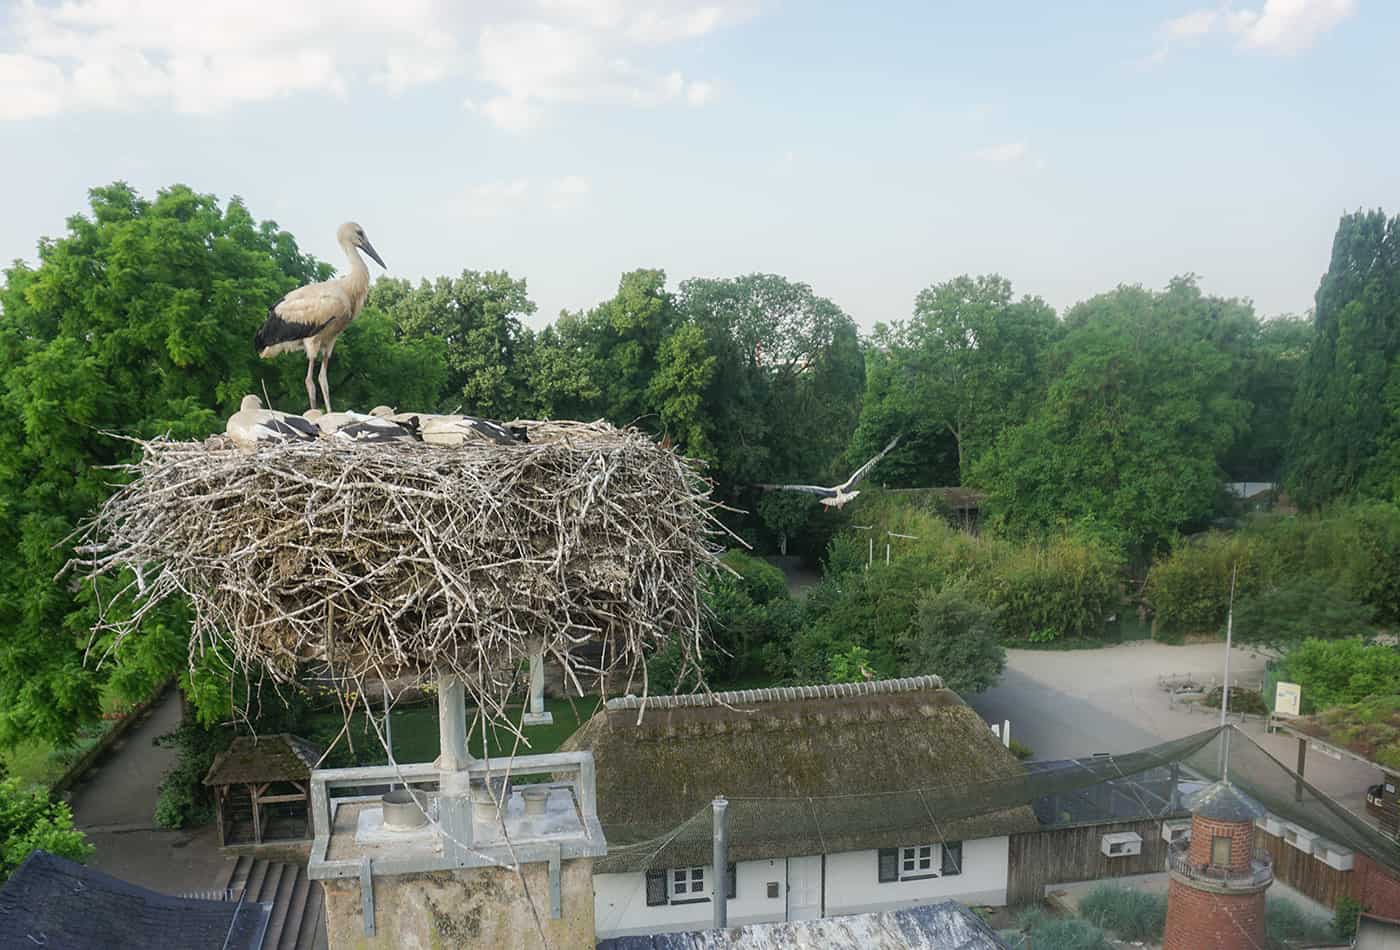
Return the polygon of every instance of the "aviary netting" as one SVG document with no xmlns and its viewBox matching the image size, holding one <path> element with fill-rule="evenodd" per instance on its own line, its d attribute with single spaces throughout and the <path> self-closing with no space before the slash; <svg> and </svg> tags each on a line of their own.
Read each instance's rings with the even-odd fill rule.
<svg viewBox="0 0 1400 950">
<path fill-rule="evenodd" d="M 193 610 L 190 660 L 222 644 L 237 668 L 289 684 L 311 665 L 324 666 L 346 694 L 370 679 L 428 682 L 444 671 L 457 674 L 487 720 L 507 724 L 506 703 L 528 656 L 541 652 L 560 663 L 571 686 L 585 693 L 621 673 L 645 690 L 645 656 L 675 637 L 686 665 L 694 662 L 700 646 L 703 577 L 716 566 L 716 503 L 690 463 L 642 434 L 601 423 L 529 422 L 526 444 L 447 447 L 412 442 L 365 445 L 327 441 L 274 444 L 246 453 L 221 436 L 200 442 L 142 441 L 140 461 L 118 468 L 132 475 L 76 534 L 74 556 L 65 569 L 91 578 L 119 577 L 117 592 L 103 600 L 96 634 L 112 634 L 113 643 L 136 634 L 151 610 L 171 597 L 186 597 Z M 601 660 L 584 661 L 574 649 L 589 640 L 601 643 Z"/>
</svg>

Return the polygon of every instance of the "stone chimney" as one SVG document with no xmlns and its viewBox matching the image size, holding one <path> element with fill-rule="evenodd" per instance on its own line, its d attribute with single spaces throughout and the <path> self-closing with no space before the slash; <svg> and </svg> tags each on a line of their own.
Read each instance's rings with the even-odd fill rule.
<svg viewBox="0 0 1400 950">
<path fill-rule="evenodd" d="M 1227 782 L 1219 782 L 1201 791 L 1190 802 L 1192 820 L 1190 840 L 1173 844 L 1166 860 L 1170 878 L 1163 950 L 1254 950 L 1265 945 L 1265 892 L 1273 881 L 1272 862 L 1266 852 L 1254 849 L 1254 821 L 1264 813 L 1261 807 Z"/>
</svg>

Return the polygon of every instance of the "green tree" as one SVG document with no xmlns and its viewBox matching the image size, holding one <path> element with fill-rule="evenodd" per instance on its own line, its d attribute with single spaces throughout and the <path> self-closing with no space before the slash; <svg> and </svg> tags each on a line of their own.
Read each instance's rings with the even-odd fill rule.
<svg viewBox="0 0 1400 950">
<path fill-rule="evenodd" d="M 729 279 L 694 279 L 681 284 L 678 308 L 683 319 L 701 329 L 715 363 L 703 407 L 712 437 L 716 472 L 729 486 L 798 479 L 809 481 L 836 471 L 858 414 L 864 379 L 864 363 L 854 322 L 834 302 L 816 295 L 809 286 L 775 275 L 756 274 Z"/>
<path fill-rule="evenodd" d="M 0 780 L 0 882 L 5 881 L 34 850 L 41 850 L 79 862 L 84 860 L 94 851 L 82 832 L 73 828 L 71 811 L 66 803 L 51 801 L 45 789 L 23 789 L 17 779 Z"/>
<path fill-rule="evenodd" d="M 1222 478 L 1220 462 L 1247 425 L 1248 406 L 1240 396 L 1240 367 L 1255 320 L 1247 302 L 1203 296 L 1192 276 L 1174 279 L 1164 293 L 1124 286 L 1078 305 L 1066 315 L 1067 333 L 1054 350 L 1055 378 L 1039 408 L 1025 424 L 1005 431 L 975 469 L 974 484 L 991 491 L 991 521 L 1021 534 L 1047 533 L 1058 526 L 1075 523 L 1090 525 L 1121 549 L 1139 553 L 1157 549 L 1184 527 L 1205 524 L 1216 510 Z"/>
<path fill-rule="evenodd" d="M 1355 703 L 1376 696 L 1393 696 L 1400 691 L 1400 651 L 1388 645 L 1369 645 L 1358 637 L 1333 640 L 1310 639 L 1304 641 L 1286 655 L 1282 664 L 1283 678 L 1301 685 L 1305 711 L 1321 710 L 1337 705 Z"/>
<path fill-rule="evenodd" d="M 98 468 L 130 459 L 133 446 L 113 436 L 200 438 L 219 430 L 244 394 L 261 391 L 260 378 L 280 370 L 258 359 L 250 342 L 272 302 L 295 285 L 328 276 L 329 269 L 299 252 L 293 240 L 270 222 L 257 223 L 237 198 L 222 207 L 215 198 L 175 185 L 148 201 L 122 183 L 92 191 L 90 212 L 69 218 L 65 237 L 40 242 L 38 267 L 17 263 L 7 270 L 0 294 L 0 404 L 0 560 L 0 627 L 0 742 L 35 734 L 63 743 L 98 712 L 99 689 L 110 675 L 134 700 L 182 665 L 188 628 L 180 608 L 173 604 L 147 624 L 147 635 L 117 646 L 101 638 L 90 645 L 95 592 L 88 586 L 52 582 L 68 554 L 60 542 L 107 496 L 112 473 Z"/>
<path fill-rule="evenodd" d="M 1241 395 L 1249 408 L 1247 427 L 1222 461 L 1225 472 L 1235 481 L 1278 481 L 1282 479 L 1289 443 L 1292 405 L 1303 363 L 1312 341 L 1313 329 L 1311 321 L 1305 318 L 1283 316 L 1260 322 L 1249 343 L 1242 370 L 1244 377 Z"/>
<path fill-rule="evenodd" d="M 1005 667 L 1005 651 L 998 642 L 1001 632 L 996 610 L 979 602 L 960 586 L 953 585 L 928 594 L 919 602 L 916 626 L 906 633 L 902 647 L 901 674 L 908 676 L 935 674 L 941 676 L 946 686 L 960 693 L 979 693 L 995 685 Z"/>
<path fill-rule="evenodd" d="M 1388 406 L 1378 395 L 1385 393 L 1400 351 L 1400 218 L 1389 218 L 1378 210 L 1343 215 L 1334 238 L 1329 267 L 1317 291 L 1313 319 L 1315 333 L 1302 367 L 1293 408 L 1292 435 L 1287 480 L 1289 491 L 1300 505 L 1314 507 L 1359 489 L 1365 477 L 1387 484 L 1394 480 L 1390 472 L 1369 472 L 1387 424 Z"/>
<path fill-rule="evenodd" d="M 1374 609 L 1351 599 L 1321 578 L 1314 576 L 1304 576 L 1292 579 L 1280 586 L 1239 599 L 1235 610 L 1234 639 L 1242 643 L 1256 643 L 1284 653 L 1306 639 L 1334 639 L 1371 636 L 1373 632 Z"/>
<path fill-rule="evenodd" d="M 966 275 L 923 289 L 916 298 L 913 319 L 888 328 L 876 327 L 875 345 L 889 352 L 888 372 L 876 375 L 881 390 L 871 393 L 858 434 L 855 455 L 875 451 L 896 433 L 910 436 L 909 452 L 932 444 L 945 431 L 953 440 L 960 478 L 966 478 L 974 461 L 1005 427 L 1025 421 L 1045 387 L 1045 355 L 1060 331 L 1054 310 L 1038 297 L 1013 298 L 1010 282 L 997 274 L 974 278 Z"/>
<path fill-rule="evenodd" d="M 447 366 L 443 409 L 452 410 L 461 406 L 466 412 L 503 418 L 532 411 L 535 401 L 529 385 L 528 369 L 534 338 L 520 318 L 535 313 L 536 306 L 528 297 L 526 282 L 502 271 L 484 272 L 465 270 L 456 278 L 440 277 L 411 288 L 407 281 L 386 279 L 376 281 L 369 303 L 387 316 L 402 337 L 421 344 L 408 350 L 418 359 L 438 349 Z M 424 365 L 430 383 L 442 372 L 431 357 Z M 399 405 L 410 406 L 405 398 Z"/>
</svg>

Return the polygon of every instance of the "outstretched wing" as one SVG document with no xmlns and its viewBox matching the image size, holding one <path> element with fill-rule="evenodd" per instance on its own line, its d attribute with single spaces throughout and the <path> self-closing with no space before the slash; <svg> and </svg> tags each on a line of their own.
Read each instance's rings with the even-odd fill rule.
<svg viewBox="0 0 1400 950">
<path fill-rule="evenodd" d="M 766 490 L 778 490 L 800 492 L 825 497 L 834 497 L 837 493 L 837 489 L 828 487 L 808 485 L 770 484 L 759 484 L 754 487 Z"/>
<path fill-rule="evenodd" d="M 866 462 L 846 481 L 838 487 L 843 491 L 849 491 L 862 479 L 897 445 L 902 436 L 897 434 L 877 455 Z"/>
</svg>

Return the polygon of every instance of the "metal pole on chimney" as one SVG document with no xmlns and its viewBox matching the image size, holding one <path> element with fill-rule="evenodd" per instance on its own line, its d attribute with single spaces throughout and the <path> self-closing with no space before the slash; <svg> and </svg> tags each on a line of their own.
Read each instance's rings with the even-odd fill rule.
<svg viewBox="0 0 1400 950">
<path fill-rule="evenodd" d="M 1221 779 L 1224 783 L 1228 781 L 1229 731 L 1227 727 L 1230 681 L 1230 652 L 1232 644 L 1233 610 L 1233 601 L 1235 593 L 1237 569 L 1237 564 L 1232 567 L 1232 575 L 1229 604 L 1227 615 L 1227 632 L 1224 663 L 1224 682 L 1222 687 L 1220 723 L 1222 744 L 1220 765 Z"/>
<path fill-rule="evenodd" d="M 722 795 L 714 799 L 712 803 L 713 815 L 713 879 L 712 892 L 713 926 L 717 929 L 727 928 L 728 869 L 727 846 L 727 801 Z"/>
</svg>

